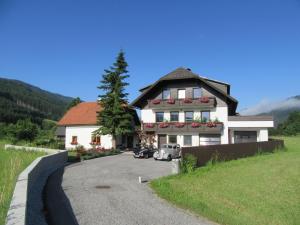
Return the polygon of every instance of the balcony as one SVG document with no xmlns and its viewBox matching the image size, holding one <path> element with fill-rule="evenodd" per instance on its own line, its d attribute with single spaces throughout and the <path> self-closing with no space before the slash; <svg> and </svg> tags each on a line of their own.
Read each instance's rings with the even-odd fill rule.
<svg viewBox="0 0 300 225">
<path fill-rule="evenodd" d="M 147 132 L 166 133 L 175 133 L 193 132 L 205 134 L 219 134 L 222 132 L 223 128 L 223 123 L 219 122 L 197 123 L 199 122 L 187 122 L 183 123 L 177 122 L 164 122 L 160 123 L 144 123 L 142 124 L 143 128 L 143 130 Z"/>
<path fill-rule="evenodd" d="M 182 99 L 166 99 L 168 100 L 158 99 L 148 100 L 148 104 L 149 108 L 156 109 L 177 109 L 184 108 L 211 109 L 215 107 L 216 105 L 216 98 L 214 97 L 203 97 L 195 99 L 190 98 Z"/>
</svg>

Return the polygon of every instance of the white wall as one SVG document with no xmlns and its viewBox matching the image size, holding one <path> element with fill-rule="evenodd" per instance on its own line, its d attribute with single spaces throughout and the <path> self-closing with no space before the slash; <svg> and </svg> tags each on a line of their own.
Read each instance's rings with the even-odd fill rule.
<svg viewBox="0 0 300 225">
<path fill-rule="evenodd" d="M 242 127 L 247 128 L 269 128 L 274 127 L 274 122 L 272 121 L 229 121 L 228 124 L 229 127 L 232 128 L 238 128 Z"/>
<path fill-rule="evenodd" d="M 141 112 L 141 121 L 144 123 L 155 123 L 155 114 L 152 109 L 142 109 Z"/>
<path fill-rule="evenodd" d="M 224 124 L 224 128 L 221 134 L 221 144 L 228 144 L 228 107 L 217 107 L 214 109 L 210 110 L 211 121 L 217 119 Z M 145 123 L 155 123 L 155 114 L 156 110 L 149 109 L 142 109 L 141 112 L 141 120 Z M 201 110 L 193 109 L 187 109 L 183 110 L 179 110 L 179 122 L 184 122 L 184 117 L 185 111 L 194 111 L 194 119 L 196 119 L 201 117 Z M 193 134 L 193 139 L 192 137 L 193 145 L 194 146 L 200 145 L 199 144 L 199 134 Z M 164 110 L 164 119 L 168 120 L 169 122 L 170 118 L 170 110 Z M 178 138 L 178 144 L 183 145 L 183 138 L 182 133 L 176 133 L 179 135 Z M 157 135 L 156 138 L 156 142 L 154 145 L 158 146 L 157 145 Z M 157 111 L 161 112 L 163 110 L 157 110 Z"/>
<path fill-rule="evenodd" d="M 221 144 L 228 144 L 228 107 L 216 107 L 214 111 L 213 109 L 211 112 L 211 119 L 213 120 L 217 119 L 221 122 L 223 122 L 223 131 L 221 133 Z"/>
<path fill-rule="evenodd" d="M 184 122 L 185 111 L 193 111 L 194 113 L 194 119 L 198 119 L 201 118 L 201 110 L 199 109 L 188 109 L 180 110 L 176 109 L 172 110 L 158 110 L 146 109 L 142 109 L 141 112 L 141 119 L 143 123 L 155 123 L 155 113 L 158 112 L 164 112 L 164 119 L 169 121 L 170 119 L 170 111 L 179 111 L 179 122 Z M 228 119 L 228 108 L 226 107 L 217 107 L 214 109 L 208 111 L 210 111 L 211 119 L 213 120 L 217 119 L 222 122 L 227 123 Z"/>
<path fill-rule="evenodd" d="M 71 149 L 77 147 L 73 145 L 71 145 L 72 140 L 72 136 L 77 136 L 77 140 L 78 144 L 83 146 L 87 149 L 91 148 L 90 142 L 91 142 L 92 133 L 100 127 L 98 126 L 86 125 L 88 126 L 67 126 L 66 129 L 66 137 L 65 141 L 66 149 Z M 113 148 L 112 147 L 112 137 L 109 135 L 102 135 L 101 138 L 101 146 L 107 149 Z"/>
<path fill-rule="evenodd" d="M 259 132 L 259 138 L 258 136 L 259 140 L 258 139 L 259 142 L 268 141 L 269 138 L 268 133 L 268 129 L 261 129 Z"/>
</svg>

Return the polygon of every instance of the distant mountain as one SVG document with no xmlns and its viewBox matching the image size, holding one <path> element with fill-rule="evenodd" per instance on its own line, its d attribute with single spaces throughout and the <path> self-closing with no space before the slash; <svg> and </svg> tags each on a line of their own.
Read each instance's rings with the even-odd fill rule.
<svg viewBox="0 0 300 225">
<path fill-rule="evenodd" d="M 275 124 L 276 126 L 280 123 L 284 122 L 292 112 L 299 111 L 300 111 L 300 95 L 292 97 L 291 97 L 285 100 L 277 102 L 262 102 L 255 106 L 248 109 L 242 111 L 241 114 L 244 115 L 272 115 L 274 118 Z"/>
<path fill-rule="evenodd" d="M 46 91 L 21 81 L 2 78 L 0 78 L 0 122 L 11 123 L 15 123 L 18 119 L 22 119 L 29 118 L 36 123 L 40 123 L 44 119 L 58 120 L 62 116 L 66 109 L 68 105 L 72 100 L 73 98 L 64 96 Z"/>
</svg>

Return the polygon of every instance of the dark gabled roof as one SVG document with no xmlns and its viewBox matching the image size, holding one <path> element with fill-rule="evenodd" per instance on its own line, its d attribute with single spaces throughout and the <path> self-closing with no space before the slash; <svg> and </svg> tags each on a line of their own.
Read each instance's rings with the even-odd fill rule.
<svg viewBox="0 0 300 225">
<path fill-rule="evenodd" d="M 182 67 L 180 67 L 175 70 L 161 78 L 160 79 L 160 80 L 165 78 L 166 77 L 167 77 L 166 81 L 169 78 L 174 79 L 171 77 L 177 77 L 194 78 L 201 78 L 207 81 L 208 81 L 220 84 L 225 85 L 230 87 L 230 84 L 220 81 L 212 79 L 202 76 L 200 76 L 192 72 L 191 71 L 190 69 L 186 69 Z M 140 89 L 139 91 L 142 92 L 151 87 L 154 84 L 150 84 Z M 195 76 L 193 76 L 190 74 L 187 73 L 189 72 L 191 73 Z"/>
<path fill-rule="evenodd" d="M 213 81 L 213 80 L 206 78 L 201 77 L 194 73 L 189 70 L 182 67 L 180 67 L 162 77 L 154 83 L 143 88 L 139 91 L 142 91 L 141 95 L 134 100 L 131 104 L 133 106 L 139 107 L 137 105 L 139 101 L 155 87 L 160 83 L 163 81 L 174 80 L 195 79 L 199 80 L 205 84 L 225 97 L 231 102 L 232 102 L 234 106 L 234 110 L 235 112 L 238 102 L 235 98 L 234 98 L 222 90 L 208 82 L 209 81 Z M 226 83 L 218 82 L 224 84 Z"/>
</svg>

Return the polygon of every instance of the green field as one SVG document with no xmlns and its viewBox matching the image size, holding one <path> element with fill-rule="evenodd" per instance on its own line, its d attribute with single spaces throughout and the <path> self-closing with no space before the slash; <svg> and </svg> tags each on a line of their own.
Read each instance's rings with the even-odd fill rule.
<svg viewBox="0 0 300 225">
<path fill-rule="evenodd" d="M 189 210 L 196 214 L 221 224 L 236 225 L 255 225 L 259 224 L 286 225 L 293 225 L 300 224 L 300 136 L 294 137 L 284 137 L 287 150 L 277 152 L 273 154 L 261 155 L 233 161 L 220 163 L 212 166 L 208 166 L 197 169 L 194 173 L 166 177 L 152 181 L 151 186 L 159 196 L 182 208 Z"/>
<path fill-rule="evenodd" d="M 40 152 L 26 152 L 22 151 L 4 150 L 3 146 L 4 142 L 0 140 L 0 225 L 5 224 L 6 215 L 8 210 L 13 192 L 15 185 L 16 180 L 19 174 L 36 158 L 45 154 Z"/>
</svg>

